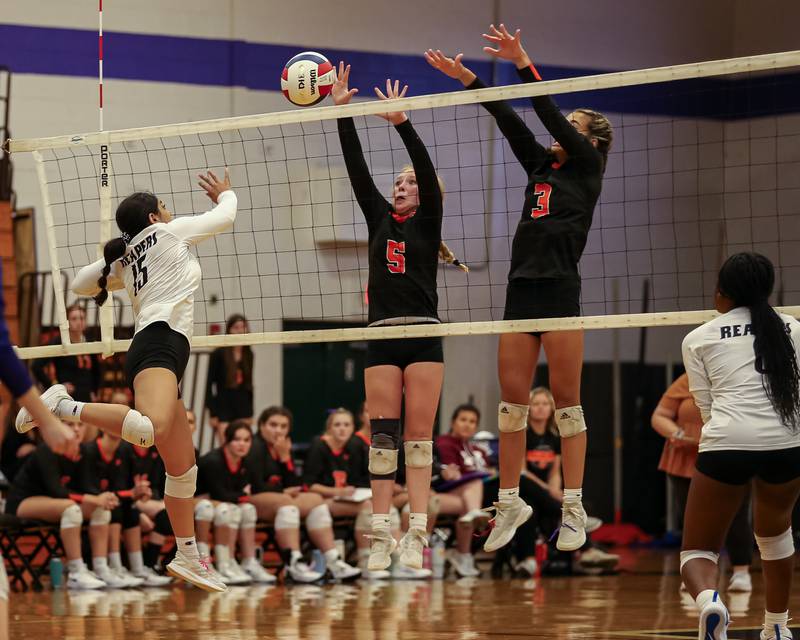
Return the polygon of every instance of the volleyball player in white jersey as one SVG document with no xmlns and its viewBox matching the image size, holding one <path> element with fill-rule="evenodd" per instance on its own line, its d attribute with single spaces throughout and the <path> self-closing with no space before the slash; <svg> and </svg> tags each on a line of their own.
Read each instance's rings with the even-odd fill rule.
<svg viewBox="0 0 800 640">
<path fill-rule="evenodd" d="M 134 193 L 121 202 L 116 211 L 116 222 L 123 235 L 105 244 L 103 258 L 81 269 L 73 281 L 72 290 L 79 295 L 93 295 L 100 306 L 107 300 L 108 290 L 125 288 L 132 303 L 135 320 L 135 335 L 125 361 L 127 381 L 134 391 L 136 410 L 122 405 L 75 402 L 61 385 L 54 385 L 41 396 L 51 411 L 64 420 L 81 420 L 113 433 L 138 446 L 147 447 L 155 444 L 166 466 L 165 502 L 178 547 L 175 559 L 166 567 L 170 574 L 210 591 L 226 591 L 221 578 L 198 553 L 194 529 L 194 504 L 197 470 L 191 432 L 178 387 L 188 361 L 193 328 L 194 294 L 200 283 L 201 269 L 188 247 L 230 228 L 236 218 L 237 202 L 226 168 L 224 180 L 219 180 L 212 172 L 199 176 L 199 183 L 216 206 L 205 214 L 175 219 L 156 195 L 144 192 Z M 17 429 L 23 433 L 35 425 L 29 413 L 23 409 L 17 417 Z"/>
<path fill-rule="evenodd" d="M 768 302 L 774 283 L 774 267 L 767 258 L 754 252 L 731 255 L 719 271 L 715 303 L 722 315 L 689 333 L 683 341 L 683 356 L 691 390 L 704 421 L 695 473 L 692 479 L 686 509 L 680 574 L 700 609 L 700 640 L 725 640 L 729 615 L 716 590 L 718 575 L 718 554 L 728 529 L 751 483 L 753 491 L 754 532 L 761 554 L 765 585 L 766 611 L 761 640 L 785 640 L 793 638 L 787 627 L 794 549 L 790 515 L 800 493 L 800 375 L 796 353 L 800 342 L 800 323 L 790 316 L 776 313 Z"/>
</svg>

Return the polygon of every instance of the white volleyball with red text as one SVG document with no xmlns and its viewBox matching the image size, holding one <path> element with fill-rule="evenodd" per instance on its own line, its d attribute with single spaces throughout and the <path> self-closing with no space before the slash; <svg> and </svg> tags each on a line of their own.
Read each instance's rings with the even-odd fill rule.
<svg viewBox="0 0 800 640">
<path fill-rule="evenodd" d="M 307 51 L 292 57 L 286 64 L 283 70 L 281 80 L 281 88 L 286 98 L 294 104 L 300 106 L 311 106 L 317 104 L 329 94 L 336 79 L 335 69 L 326 57 L 319 53 L 311 51 Z"/>
</svg>

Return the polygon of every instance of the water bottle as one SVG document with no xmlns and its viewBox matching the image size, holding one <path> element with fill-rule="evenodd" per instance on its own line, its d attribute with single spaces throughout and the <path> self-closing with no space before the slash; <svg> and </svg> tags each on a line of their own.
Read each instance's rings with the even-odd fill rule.
<svg viewBox="0 0 800 640">
<path fill-rule="evenodd" d="M 432 577 L 439 579 L 444 578 L 445 568 L 445 537 L 441 531 L 436 529 L 431 537 L 431 563 Z"/>
<path fill-rule="evenodd" d="M 325 574 L 327 567 L 327 563 L 324 554 L 318 549 L 314 549 L 312 553 L 312 559 L 311 566 L 312 570 L 317 572 L 321 574 Z"/>
<path fill-rule="evenodd" d="M 57 557 L 55 557 L 50 560 L 49 567 L 52 589 L 58 589 L 63 586 L 64 578 L 64 569 L 62 561 Z"/>
</svg>

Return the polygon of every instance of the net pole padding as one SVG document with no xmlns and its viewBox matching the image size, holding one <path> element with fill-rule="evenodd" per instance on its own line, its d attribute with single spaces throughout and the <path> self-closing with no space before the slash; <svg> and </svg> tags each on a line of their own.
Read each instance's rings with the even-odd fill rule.
<svg viewBox="0 0 800 640">
<path fill-rule="evenodd" d="M 800 51 L 785 52 L 645 69 L 601 74 L 532 83 L 526 83 L 472 90 L 465 90 L 382 101 L 374 100 L 341 105 L 289 110 L 263 114 L 120 130 L 31 139 L 9 140 L 10 152 L 20 152 L 168 137 L 331 120 L 343 117 L 366 116 L 398 110 L 408 111 L 455 106 L 500 100 L 509 100 L 544 95 L 552 95 L 734 74 L 776 70 L 800 66 Z"/>
<path fill-rule="evenodd" d="M 507 321 L 468 322 L 313 330 L 262 332 L 201 336 L 195 336 L 191 343 L 192 349 L 202 349 L 226 346 L 250 346 L 264 344 L 298 344 L 411 338 L 486 335 L 584 329 L 593 330 L 666 326 L 699 325 L 718 316 L 718 312 L 711 310 L 696 311 L 628 314 Z M 16 348 L 17 355 L 24 359 L 101 353 L 105 345 L 101 342 L 83 342 L 79 344 Z M 125 352 L 129 347 L 132 340 L 112 340 L 111 345 L 113 352 Z M 776 311 L 800 318 L 800 306 L 776 307 Z"/>
<path fill-rule="evenodd" d="M 110 155 L 107 145 L 100 145 L 99 168 L 100 223 L 98 253 L 98 258 L 103 258 L 103 249 L 105 245 L 111 238 L 112 231 L 111 220 L 111 201 L 112 197 L 111 180 L 112 173 Z M 105 358 L 114 354 L 112 346 L 114 331 L 114 317 L 113 294 L 109 289 L 107 302 L 100 308 L 99 318 L 100 322 L 101 341 L 104 346 L 102 354 Z"/>
<path fill-rule="evenodd" d="M 37 176 L 41 191 L 46 234 L 51 268 L 51 277 L 54 290 L 54 299 L 56 307 L 56 313 L 62 345 L 66 347 L 70 347 L 70 337 L 64 295 L 64 289 L 55 235 L 55 229 L 44 162 L 41 155 L 38 151 L 33 153 Z"/>
</svg>

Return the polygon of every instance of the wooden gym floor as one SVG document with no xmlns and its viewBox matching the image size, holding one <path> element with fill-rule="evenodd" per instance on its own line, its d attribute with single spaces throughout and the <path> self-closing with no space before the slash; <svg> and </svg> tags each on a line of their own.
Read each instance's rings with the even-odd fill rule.
<svg viewBox="0 0 800 640">
<path fill-rule="evenodd" d="M 14 640 L 108 639 L 121 640 L 243 640 L 247 639 L 312 640 L 458 640 L 544 638 L 587 640 L 635 638 L 642 640 L 696 638 L 696 614 L 691 598 L 679 593 L 677 552 L 624 551 L 620 574 L 611 576 L 502 580 L 480 579 L 374 582 L 317 586 L 233 587 L 225 594 L 210 594 L 184 587 L 136 591 L 12 593 L 10 603 L 10 637 Z M 754 593 L 723 595 L 733 617 L 730 640 L 757 640 L 763 613 L 763 590 L 760 571 L 753 572 Z M 800 611 L 800 596 L 794 595 L 789 613 Z"/>
</svg>

